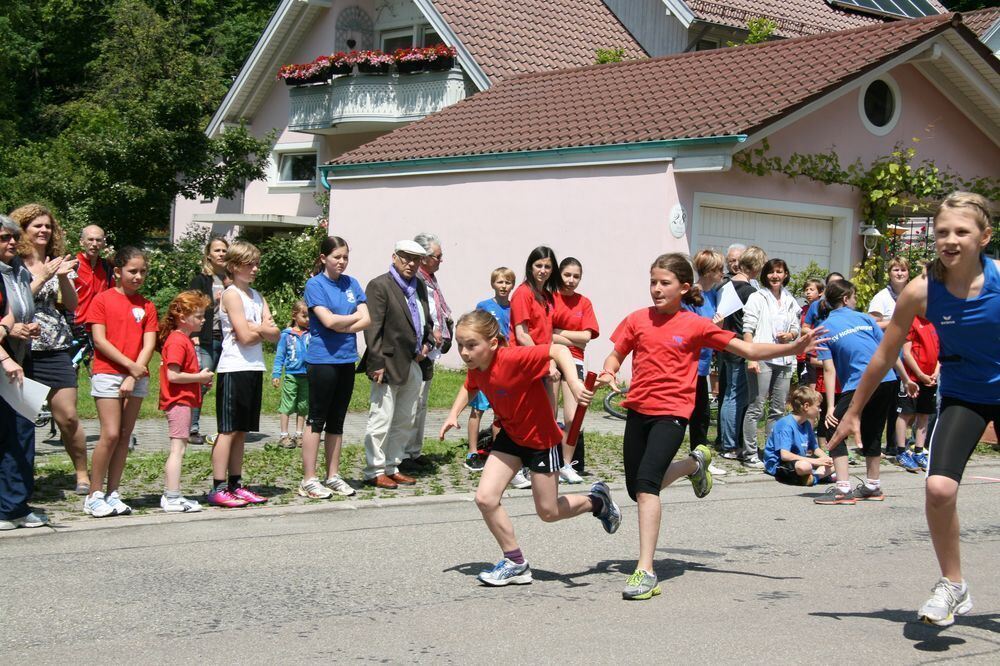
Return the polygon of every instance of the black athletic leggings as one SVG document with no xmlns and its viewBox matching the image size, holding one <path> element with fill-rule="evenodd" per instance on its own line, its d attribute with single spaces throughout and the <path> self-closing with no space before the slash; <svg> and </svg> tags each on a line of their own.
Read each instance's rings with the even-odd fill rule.
<svg viewBox="0 0 1000 666">
<path fill-rule="evenodd" d="M 688 420 L 680 417 L 672 416 L 649 416 L 629 409 L 627 416 L 623 444 L 623 455 L 627 490 L 631 499 L 636 500 L 638 492 L 659 495 L 665 474 L 683 440 Z"/>
<path fill-rule="evenodd" d="M 882 447 L 882 436 L 887 420 L 891 415 L 895 419 L 895 412 L 898 380 L 884 381 L 876 388 L 860 415 L 861 447 L 865 457 L 880 456 Z M 846 412 L 854 395 L 854 390 L 843 392 L 835 406 L 834 413 L 839 421 Z M 848 455 L 846 440 L 830 451 L 831 457 L 844 456 Z"/>
<path fill-rule="evenodd" d="M 306 422 L 315 433 L 324 431 L 328 434 L 335 435 L 342 434 L 346 415 L 352 395 L 355 379 L 355 365 L 351 363 L 339 364 L 309 364 L 307 368 L 307 378 L 309 386 L 309 412 Z"/>
<path fill-rule="evenodd" d="M 709 398 L 710 390 L 710 376 L 698 376 L 696 386 L 696 400 L 690 423 L 690 443 L 692 447 L 708 443 L 708 432 L 711 419 L 711 411 Z"/>
<path fill-rule="evenodd" d="M 955 398 L 942 396 L 936 422 L 930 438 L 928 470 L 928 476 L 943 475 L 960 483 L 967 463 L 990 421 L 1000 432 L 1000 404 L 988 405 L 971 403 Z"/>
</svg>

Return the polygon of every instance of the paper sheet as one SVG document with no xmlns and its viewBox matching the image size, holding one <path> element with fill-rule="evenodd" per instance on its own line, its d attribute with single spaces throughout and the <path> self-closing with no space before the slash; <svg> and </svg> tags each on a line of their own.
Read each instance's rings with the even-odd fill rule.
<svg viewBox="0 0 1000 666">
<path fill-rule="evenodd" d="M 743 309 L 744 305 L 731 282 L 727 282 L 720 291 L 717 309 L 717 314 L 726 317 L 738 311 Z"/>
<path fill-rule="evenodd" d="M 0 378 L 0 397 L 12 408 L 26 418 L 32 421 L 36 421 L 51 388 L 28 378 L 23 379 L 23 385 L 19 387 L 13 384 L 3 374 Z"/>
</svg>

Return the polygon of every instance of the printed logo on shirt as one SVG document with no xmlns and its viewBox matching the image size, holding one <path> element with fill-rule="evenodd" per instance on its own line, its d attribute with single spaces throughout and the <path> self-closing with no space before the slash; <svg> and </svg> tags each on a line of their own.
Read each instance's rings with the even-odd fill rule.
<svg viewBox="0 0 1000 666">
<path fill-rule="evenodd" d="M 679 347 L 683 347 L 684 345 L 684 338 L 681 336 L 675 335 L 671 337 L 673 338 L 674 346 Z"/>
<path fill-rule="evenodd" d="M 497 393 L 498 397 L 506 397 L 510 394 L 509 393 L 506 389 L 497 389 Z"/>
<path fill-rule="evenodd" d="M 953 319 L 952 315 L 944 315 L 940 324 L 941 326 L 948 325 L 952 325 L 956 323 Z"/>
<path fill-rule="evenodd" d="M 141 323 L 145 316 L 145 312 L 144 308 L 138 307 L 134 307 L 131 311 L 136 323 Z"/>
<path fill-rule="evenodd" d="M 350 303 L 356 303 L 356 298 L 354 294 L 352 289 L 348 289 L 345 293 L 346 300 Z"/>
</svg>

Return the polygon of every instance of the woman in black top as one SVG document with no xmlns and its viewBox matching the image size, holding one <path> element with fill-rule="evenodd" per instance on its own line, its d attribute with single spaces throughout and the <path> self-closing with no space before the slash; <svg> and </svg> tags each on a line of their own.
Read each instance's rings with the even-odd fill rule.
<svg viewBox="0 0 1000 666">
<path fill-rule="evenodd" d="M 205 311 L 205 319 L 201 331 L 192 338 L 198 355 L 200 368 L 214 370 L 222 350 L 222 336 L 220 322 L 214 315 L 223 291 L 230 283 L 225 271 L 225 258 L 228 248 L 228 242 L 222 237 L 211 237 L 206 245 L 202 261 L 201 272 L 193 277 L 189 288 L 203 293 L 210 298 L 210 305 Z M 203 444 L 205 440 L 200 433 L 200 408 L 193 408 L 189 444 Z"/>
</svg>

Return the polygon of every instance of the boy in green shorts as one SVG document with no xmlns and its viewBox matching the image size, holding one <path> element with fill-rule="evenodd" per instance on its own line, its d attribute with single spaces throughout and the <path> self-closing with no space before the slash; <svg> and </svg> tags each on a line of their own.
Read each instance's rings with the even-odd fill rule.
<svg viewBox="0 0 1000 666">
<path fill-rule="evenodd" d="M 308 310 L 304 301 L 300 300 L 293 305 L 291 326 L 283 330 L 277 345 L 272 372 L 272 386 L 277 389 L 281 383 L 282 368 L 285 374 L 278 411 L 280 415 L 280 445 L 286 448 L 294 448 L 300 446 L 309 404 L 309 390 L 306 376 L 307 368 L 305 361 L 310 335 L 308 331 Z M 296 414 L 296 430 L 293 438 L 289 432 L 289 416 Z"/>
</svg>

